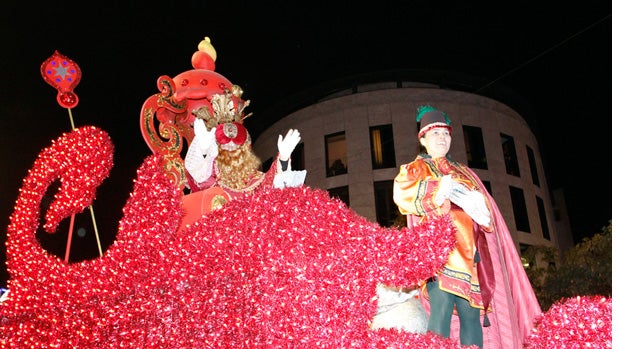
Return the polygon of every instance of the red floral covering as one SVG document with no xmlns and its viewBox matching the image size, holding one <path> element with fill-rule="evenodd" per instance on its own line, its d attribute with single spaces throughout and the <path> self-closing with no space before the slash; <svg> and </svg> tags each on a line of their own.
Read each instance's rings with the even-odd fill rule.
<svg viewBox="0 0 620 349">
<path fill-rule="evenodd" d="M 63 136 L 42 152 L 25 179 L 8 228 L 7 245 L 7 265 L 10 275 L 8 300 L 0 304 L 0 344 L 2 348 L 422 348 L 461 348 L 454 341 L 431 334 L 420 335 L 389 330 L 370 331 L 369 325 L 376 308 L 375 287 L 378 281 L 390 285 L 412 285 L 427 278 L 443 265 L 454 243 L 452 227 L 446 219 L 433 221 L 415 231 L 383 228 L 359 216 L 324 191 L 307 187 L 267 190 L 233 201 L 184 230 L 177 230 L 181 219 L 181 192 L 162 171 L 157 156 L 148 157 L 137 172 L 133 192 L 125 205 L 116 240 L 101 258 L 69 264 L 43 250 L 35 238 L 41 200 L 49 184 L 59 177 L 64 183 L 55 205 L 47 215 L 49 228 L 55 227 L 59 219 L 81 211 L 93 201 L 95 189 L 109 173 L 113 149 L 106 135 L 95 128 L 82 128 Z M 572 327 L 573 337 L 586 334 L 592 341 L 592 348 L 603 348 L 608 342 L 590 328 L 580 327 L 575 317 L 566 316 L 560 329 L 544 319 L 532 343 L 543 343 L 558 332 Z M 606 307 L 610 302 L 580 303 L 570 308 L 570 314 L 595 313 L 592 308 Z M 599 314 L 594 324 L 605 331 L 611 327 L 611 312 Z"/>
<path fill-rule="evenodd" d="M 600 296 L 580 296 L 557 301 L 537 322 L 524 347 L 530 349 L 538 349 L 559 348 L 570 349 L 593 348 L 597 349 L 604 348 L 612 348 L 612 299 Z"/>
</svg>

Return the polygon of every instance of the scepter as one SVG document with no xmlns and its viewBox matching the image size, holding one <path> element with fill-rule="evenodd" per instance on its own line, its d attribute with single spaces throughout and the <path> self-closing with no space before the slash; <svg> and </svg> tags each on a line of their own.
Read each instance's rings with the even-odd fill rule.
<svg viewBox="0 0 620 349">
<path fill-rule="evenodd" d="M 73 91 L 80 81 L 82 73 L 76 62 L 61 54 L 56 50 L 53 55 L 43 62 L 41 66 L 41 73 L 44 80 L 58 91 L 56 99 L 60 106 L 67 109 L 72 131 L 75 127 L 71 109 L 77 105 L 79 101 L 78 97 Z M 64 260 L 68 263 L 75 219 L 75 214 L 71 215 L 70 223 Z M 102 255 L 102 250 L 97 227 L 93 206 L 89 206 L 100 258 Z"/>
</svg>

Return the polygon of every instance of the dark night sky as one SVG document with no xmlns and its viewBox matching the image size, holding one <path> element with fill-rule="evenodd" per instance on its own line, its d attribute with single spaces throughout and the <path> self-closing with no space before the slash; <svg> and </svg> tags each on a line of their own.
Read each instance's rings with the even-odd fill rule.
<svg viewBox="0 0 620 349">
<path fill-rule="evenodd" d="M 550 2 L 498 2 L 483 6 L 466 2 L 382 1 L 366 5 L 345 1 L 256 1 L 251 5 L 241 2 L 167 1 L 141 6 L 114 5 L 86 10 L 62 1 L 38 7 L 23 1 L 3 6 L 0 25 L 4 45 L 0 67 L 4 82 L 0 99 L 3 168 L 1 178 L 0 225 L 6 227 L 23 178 L 41 150 L 70 128 L 68 113 L 56 103 L 56 91 L 44 82 L 38 68 L 56 50 L 80 64 L 83 78 L 75 90 L 81 101 L 72 111 L 76 126 L 97 125 L 109 133 L 116 147 L 115 164 L 109 179 L 103 184 L 94 206 L 103 208 L 102 224 L 114 234 L 138 167 L 150 152 L 140 134 L 138 121 L 142 103 L 157 91 L 156 80 L 160 75 L 174 76 L 191 68 L 190 58 L 201 38 L 209 36 L 217 51 L 216 71 L 244 89 L 244 97 L 251 100 L 249 126 L 261 129 L 268 117 L 260 114 L 286 96 L 321 83 L 356 74 L 397 69 L 427 69 L 470 74 L 511 87 L 532 105 L 540 126 L 539 138 L 549 186 L 564 188 L 575 240 L 597 233 L 612 217 L 611 176 L 612 9 L 610 0 L 582 3 Z"/>
</svg>

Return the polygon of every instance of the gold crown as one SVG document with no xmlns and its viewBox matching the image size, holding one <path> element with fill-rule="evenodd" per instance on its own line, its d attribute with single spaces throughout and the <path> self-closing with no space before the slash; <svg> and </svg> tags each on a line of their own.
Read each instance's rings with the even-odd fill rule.
<svg viewBox="0 0 620 349">
<path fill-rule="evenodd" d="M 232 91 L 226 89 L 224 94 L 214 94 L 211 98 L 211 109 L 207 106 L 203 106 L 192 112 L 196 118 L 203 119 L 208 129 L 216 126 L 220 124 L 235 122 L 241 123 L 244 119 L 252 115 L 252 112 L 244 116 L 244 109 L 250 104 L 250 100 L 244 101 L 240 98 L 243 92 L 239 86 L 233 84 Z M 239 101 L 235 104 L 234 96 L 237 101 Z M 243 101 L 243 105 L 239 103 Z"/>
</svg>

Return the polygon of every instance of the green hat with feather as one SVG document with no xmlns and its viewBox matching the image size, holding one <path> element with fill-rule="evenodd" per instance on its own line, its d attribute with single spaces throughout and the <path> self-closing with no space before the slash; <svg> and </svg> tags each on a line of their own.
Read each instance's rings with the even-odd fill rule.
<svg viewBox="0 0 620 349">
<path fill-rule="evenodd" d="M 450 120 L 447 116 L 445 112 L 438 110 L 434 107 L 429 105 L 425 105 L 418 108 L 418 113 L 416 119 L 416 121 L 420 123 L 420 129 L 418 133 L 418 138 L 423 137 L 425 133 L 434 128 L 439 127 L 443 127 L 448 128 L 451 134 L 452 129 Z"/>
</svg>

